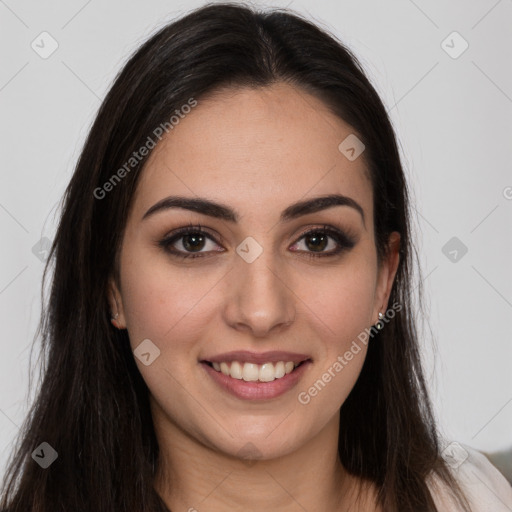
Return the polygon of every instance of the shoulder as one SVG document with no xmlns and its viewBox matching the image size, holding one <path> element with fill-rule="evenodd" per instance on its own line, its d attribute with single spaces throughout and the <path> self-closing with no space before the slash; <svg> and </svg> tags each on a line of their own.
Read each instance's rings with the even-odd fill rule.
<svg viewBox="0 0 512 512">
<path fill-rule="evenodd" d="M 443 452 L 443 457 L 448 464 L 453 475 L 466 493 L 467 498 L 474 512 L 486 512 L 491 510 L 495 512 L 512 512 L 512 487 L 496 467 L 492 465 L 484 454 L 466 444 L 453 442 L 449 444 Z M 449 492 L 435 477 L 429 484 L 436 506 L 444 512 L 460 512 L 451 499 Z"/>
</svg>

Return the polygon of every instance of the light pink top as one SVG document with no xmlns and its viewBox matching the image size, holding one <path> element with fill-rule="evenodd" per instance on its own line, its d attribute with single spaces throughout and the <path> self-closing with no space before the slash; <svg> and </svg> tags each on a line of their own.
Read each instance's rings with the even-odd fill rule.
<svg viewBox="0 0 512 512">
<path fill-rule="evenodd" d="M 473 512 L 512 512 L 512 486 L 503 475 L 487 458 L 484 454 L 465 444 L 453 442 L 443 452 L 443 456 L 448 463 L 453 474 L 463 489 L 472 508 Z M 429 484 L 438 510 L 445 512 L 461 512 L 461 508 L 455 504 L 445 486 L 441 486 L 437 478 L 431 480 Z"/>
</svg>

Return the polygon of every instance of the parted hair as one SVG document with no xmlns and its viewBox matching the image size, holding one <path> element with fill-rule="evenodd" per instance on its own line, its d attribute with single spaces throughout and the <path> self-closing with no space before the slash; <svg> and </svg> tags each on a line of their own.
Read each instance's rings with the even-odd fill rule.
<svg viewBox="0 0 512 512">
<path fill-rule="evenodd" d="M 373 190 L 375 241 L 379 263 L 386 254 L 388 237 L 393 230 L 401 234 L 400 260 L 389 300 L 403 308 L 371 341 L 359 378 L 340 410 L 339 457 L 345 468 L 363 482 L 372 482 L 378 490 L 378 502 L 385 512 L 430 512 L 437 511 L 426 481 L 433 474 L 451 490 L 465 512 L 470 510 L 462 492 L 441 455 L 440 440 L 421 363 L 419 337 L 413 309 L 414 292 L 421 296 L 421 286 L 412 288 L 412 271 L 417 263 L 411 237 L 409 194 L 394 132 L 385 107 L 356 57 L 333 34 L 287 9 L 260 10 L 238 3 L 206 4 L 163 26 L 136 50 L 116 76 L 96 116 L 62 200 L 59 222 L 43 277 L 43 309 L 36 337 L 41 343 L 41 375 L 36 397 L 22 426 L 3 481 L 0 509 L 11 512 L 170 512 L 153 486 L 159 451 L 149 406 L 149 391 L 135 363 L 126 330 L 119 331 L 111 326 L 106 286 L 110 276 L 119 277 L 118 252 L 137 183 L 148 157 L 143 157 L 103 199 L 94 194 L 173 113 L 192 98 L 199 102 L 207 95 L 229 87 L 265 87 L 277 82 L 287 83 L 322 100 L 329 109 L 352 127 L 366 147 L 364 155 Z M 30 455 L 44 441 L 57 450 L 58 458 L 44 470 Z M 48 301 L 44 296 L 44 286 L 51 271 Z"/>
</svg>

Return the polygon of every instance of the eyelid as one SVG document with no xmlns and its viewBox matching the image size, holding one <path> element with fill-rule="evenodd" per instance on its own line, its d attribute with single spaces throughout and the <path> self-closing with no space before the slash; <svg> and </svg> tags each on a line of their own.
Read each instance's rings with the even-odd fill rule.
<svg viewBox="0 0 512 512">
<path fill-rule="evenodd" d="M 224 240 L 220 234 L 212 234 L 210 229 L 204 227 L 200 223 L 195 224 L 189 223 L 189 224 L 176 229 L 161 239 L 157 244 L 170 254 L 184 259 L 188 258 L 207 257 L 212 251 L 200 252 L 195 253 L 182 251 L 171 248 L 174 243 L 179 240 L 185 235 L 191 233 L 200 233 L 218 245 L 224 245 Z M 328 252 L 302 251 L 295 251 L 293 252 L 304 253 L 309 256 L 316 257 L 322 257 L 335 256 L 345 251 L 350 249 L 356 244 L 358 240 L 351 230 L 347 230 L 330 225 L 324 224 L 308 228 L 298 235 L 292 245 L 296 244 L 303 238 L 309 234 L 320 232 L 326 233 L 329 237 L 334 239 L 338 247 L 334 250 Z M 224 252 L 222 251 L 213 251 L 214 252 Z"/>
<path fill-rule="evenodd" d="M 224 243 L 224 239 L 219 233 L 215 232 L 215 233 L 210 229 L 198 223 L 194 224 L 190 223 L 189 224 L 173 230 L 169 233 L 163 237 L 163 240 L 169 240 L 176 237 L 179 240 L 178 234 L 179 235 L 187 234 L 191 232 L 197 233 L 198 232 L 208 236 L 214 241 L 218 244 L 218 241 Z"/>
<path fill-rule="evenodd" d="M 355 246 L 358 240 L 357 236 L 351 233 L 351 229 L 347 231 L 343 229 L 329 225 L 323 223 L 323 225 L 310 228 L 300 234 L 292 245 L 299 243 L 302 239 L 308 235 L 317 233 L 324 233 L 336 243 L 336 248 L 332 250 L 324 252 L 306 251 L 292 251 L 312 258 L 333 257 L 340 256 Z"/>
<path fill-rule="evenodd" d="M 345 243 L 354 245 L 357 241 L 357 236 L 351 230 L 347 230 L 327 224 L 323 224 L 312 228 L 308 228 L 299 235 L 295 243 L 305 236 L 311 233 L 320 232 L 324 232 L 328 234 L 334 234 L 340 237 Z"/>
</svg>

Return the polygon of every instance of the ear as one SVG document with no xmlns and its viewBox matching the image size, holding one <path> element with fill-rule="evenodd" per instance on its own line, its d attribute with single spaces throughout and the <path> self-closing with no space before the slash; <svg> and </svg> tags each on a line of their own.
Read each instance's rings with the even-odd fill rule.
<svg viewBox="0 0 512 512">
<path fill-rule="evenodd" d="M 121 329 L 126 329 L 126 323 L 123 306 L 121 293 L 114 277 L 109 277 L 107 289 L 108 301 L 110 309 L 110 315 L 112 318 L 112 323 L 116 328 Z"/>
<path fill-rule="evenodd" d="M 373 314 L 373 325 L 379 320 L 378 315 L 379 312 L 385 313 L 388 307 L 389 298 L 399 263 L 400 257 L 399 253 L 400 249 L 400 233 L 395 231 L 390 234 L 388 241 L 388 250 L 387 255 L 381 263 L 378 275 Z"/>
</svg>

